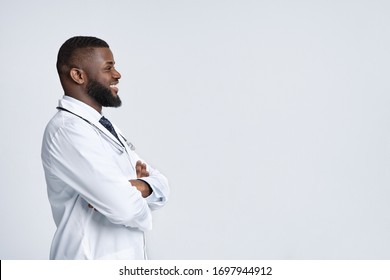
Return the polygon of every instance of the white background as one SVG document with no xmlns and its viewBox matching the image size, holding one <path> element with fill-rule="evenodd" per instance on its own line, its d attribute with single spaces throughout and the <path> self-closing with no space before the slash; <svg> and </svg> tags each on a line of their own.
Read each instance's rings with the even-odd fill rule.
<svg viewBox="0 0 390 280">
<path fill-rule="evenodd" d="M 2 132 L 0 140 L 0 259 L 47 259 L 54 230 L 40 158 L 41 139 L 45 125 L 53 115 L 62 91 L 55 68 L 57 51 L 65 40 L 74 35 L 93 35 L 106 40 L 110 45 L 122 76 L 119 93 L 123 101 L 123 107 L 104 111 L 135 145 L 139 154 L 169 178 L 172 192 L 168 206 L 154 213 L 154 229 L 148 235 L 149 258 L 154 259 L 390 259 L 390 111 L 389 76 L 390 54 L 390 2 L 383 0 L 344 0 L 302 1 L 274 0 L 201 0 L 131 1 L 127 0 L 49 1 L 0 0 L 0 116 Z"/>
</svg>

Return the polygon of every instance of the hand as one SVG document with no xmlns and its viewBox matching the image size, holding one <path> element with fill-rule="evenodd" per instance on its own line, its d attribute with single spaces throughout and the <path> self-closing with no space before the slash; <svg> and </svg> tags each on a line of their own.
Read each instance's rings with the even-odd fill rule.
<svg viewBox="0 0 390 280">
<path fill-rule="evenodd" d="M 141 180 L 130 180 L 130 183 L 135 187 L 141 192 L 143 198 L 145 198 L 149 196 L 152 192 L 152 190 L 149 185 L 145 182 Z M 136 168 L 135 166 L 137 178 L 147 177 L 149 176 L 149 172 L 147 171 L 147 167 L 145 163 L 142 163 L 140 160 L 136 162 Z"/>
<path fill-rule="evenodd" d="M 146 164 L 141 162 L 140 160 L 136 162 L 136 168 L 135 166 L 137 177 L 138 178 L 147 177 L 149 176 L 149 172 L 147 170 Z"/>
<path fill-rule="evenodd" d="M 129 181 L 133 187 L 134 186 L 139 191 L 140 191 L 143 198 L 145 198 L 149 196 L 152 192 L 152 190 L 149 185 L 145 182 L 141 180 L 129 180 Z"/>
</svg>

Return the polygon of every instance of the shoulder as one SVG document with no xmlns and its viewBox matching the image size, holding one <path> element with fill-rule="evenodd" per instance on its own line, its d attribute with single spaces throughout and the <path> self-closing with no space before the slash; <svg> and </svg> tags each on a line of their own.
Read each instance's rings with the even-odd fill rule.
<svg viewBox="0 0 390 280">
<path fill-rule="evenodd" d="M 87 121 L 77 116 L 67 112 L 63 111 L 58 111 L 48 123 L 45 130 L 44 135 L 44 141 L 52 141 L 57 138 L 61 138 L 62 140 L 66 140 L 73 136 L 86 137 L 92 137 L 97 135 L 96 128 Z"/>
</svg>

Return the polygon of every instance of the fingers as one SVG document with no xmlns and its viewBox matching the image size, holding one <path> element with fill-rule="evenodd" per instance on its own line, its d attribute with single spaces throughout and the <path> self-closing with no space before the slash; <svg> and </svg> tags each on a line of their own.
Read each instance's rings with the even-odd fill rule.
<svg viewBox="0 0 390 280">
<path fill-rule="evenodd" d="M 142 163 L 141 161 L 137 161 L 136 164 L 136 172 L 137 178 L 140 178 L 141 177 L 142 169 Z"/>
<path fill-rule="evenodd" d="M 145 163 L 140 162 L 142 161 L 137 161 L 136 164 L 136 172 L 137 178 L 146 177 L 150 176 L 149 175 L 149 172 L 147 171 L 147 167 Z"/>
<path fill-rule="evenodd" d="M 147 167 L 145 163 L 143 165 L 141 177 L 148 177 L 149 176 L 149 172 L 147 171 Z"/>
</svg>

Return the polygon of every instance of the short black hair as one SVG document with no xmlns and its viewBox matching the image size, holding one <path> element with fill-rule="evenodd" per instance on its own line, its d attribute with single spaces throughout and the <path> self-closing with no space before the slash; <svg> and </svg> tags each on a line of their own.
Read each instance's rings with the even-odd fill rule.
<svg viewBox="0 0 390 280">
<path fill-rule="evenodd" d="M 56 66 L 59 75 L 65 74 L 68 71 L 74 66 L 75 68 L 80 55 L 80 50 L 86 51 L 88 52 L 83 54 L 93 53 L 93 48 L 109 48 L 109 45 L 103 40 L 95 37 L 89 36 L 74 36 L 76 37 L 69 38 L 60 48 L 58 53 Z"/>
</svg>

